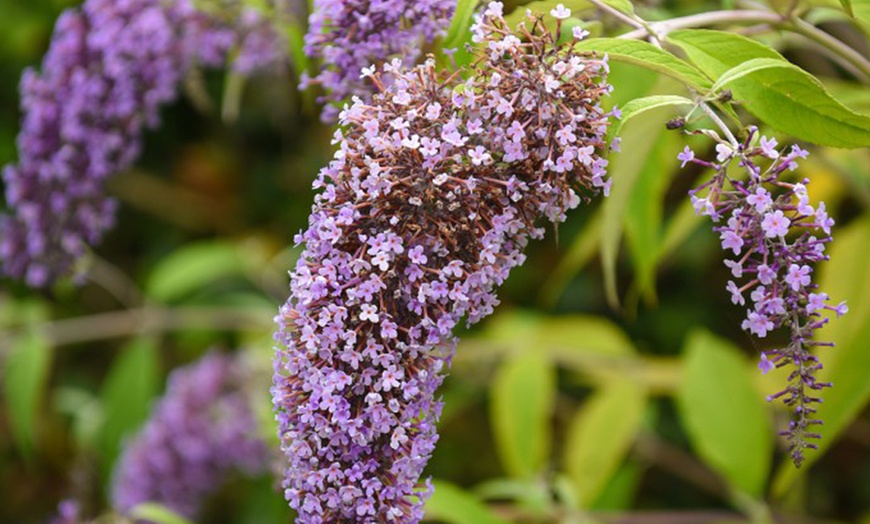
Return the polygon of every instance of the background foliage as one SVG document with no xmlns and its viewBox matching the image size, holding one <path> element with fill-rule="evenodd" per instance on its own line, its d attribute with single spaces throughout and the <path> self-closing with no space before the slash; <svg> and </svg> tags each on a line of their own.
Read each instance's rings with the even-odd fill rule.
<svg viewBox="0 0 870 524">
<path fill-rule="evenodd" d="M 502 306 L 492 318 L 463 336 L 452 371 L 441 391 L 447 404 L 440 424 L 441 440 L 428 469 L 437 489 L 426 510 L 430 519 L 463 524 L 514 522 L 870 522 L 870 273 L 870 155 L 865 147 L 870 141 L 870 91 L 865 83 L 798 30 L 771 30 L 753 24 L 739 26 L 755 40 L 683 29 L 667 36 L 693 65 L 640 41 L 591 40 L 587 45 L 611 53 L 613 102 L 623 108 L 622 151 L 612 156 L 613 194 L 602 203 L 573 214 L 557 233 L 529 247 L 529 259 L 501 289 Z M 148 135 L 144 155 L 135 169 L 114 179 L 110 190 L 122 201 L 119 224 L 90 260 L 90 276 L 79 288 L 67 283 L 39 293 L 7 280 L 0 291 L 2 398 L 0 405 L 0 522 L 37 522 L 53 513 L 59 500 L 75 495 L 92 515 L 104 507 L 105 489 L 123 439 L 142 424 L 170 369 L 195 358 L 212 346 L 241 349 L 262 372 L 263 433 L 274 439 L 268 395 L 272 318 L 288 292 L 286 272 L 298 253 L 287 245 L 306 220 L 312 198 L 309 182 L 331 155 L 330 129 L 319 123 L 311 95 L 297 93 L 300 25 L 289 29 L 296 66 L 281 76 L 250 80 L 241 91 L 219 72 L 193 79 L 186 95 L 163 112 L 163 128 Z M 760 346 L 739 329 L 742 311 L 729 302 L 720 246 L 704 220 L 693 215 L 685 193 L 702 174 L 694 169 L 679 171 L 676 156 L 686 144 L 713 151 L 710 141 L 665 130 L 664 123 L 691 101 L 684 85 L 717 92 L 727 88 L 742 103 L 741 116 L 784 142 L 797 139 L 819 144 L 799 172 L 813 181 L 811 200 L 824 200 L 837 221 L 830 261 L 821 265 L 821 286 L 837 301 L 847 299 L 851 313 L 822 330 L 838 347 L 822 352 L 823 378 L 834 381 L 819 412 L 825 423 L 821 447 L 799 471 L 786 459 L 777 433 L 788 415 L 763 399 L 784 384 L 784 371 L 762 376 L 755 367 Z M 58 12 L 76 2 L 64 0 L 1 0 L 0 29 L 0 165 L 14 160 L 18 119 L 17 82 L 23 67 L 39 63 Z M 206 522 L 288 522 L 292 517 L 269 477 L 254 481 L 234 480 L 210 506 Z M 814 0 L 797 5 L 802 17 L 869 55 L 870 2 Z M 607 4 L 654 21 L 739 6 L 784 12 L 789 6 L 777 0 L 765 6 L 693 0 L 630 2 L 609 0 Z M 621 24 L 582 0 L 565 2 L 596 36 L 612 35 Z M 471 3 L 463 0 L 445 46 L 464 43 Z M 545 0 L 527 6 L 547 13 L 556 3 Z"/>
</svg>

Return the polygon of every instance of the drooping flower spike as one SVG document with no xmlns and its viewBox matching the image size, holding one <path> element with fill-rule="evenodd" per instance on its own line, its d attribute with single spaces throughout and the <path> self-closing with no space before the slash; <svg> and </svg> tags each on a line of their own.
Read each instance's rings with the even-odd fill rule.
<svg viewBox="0 0 870 524">
<path fill-rule="evenodd" d="M 188 366 L 174 370 L 169 378 L 166 392 L 154 409 L 147 423 L 132 440 L 126 444 L 113 477 L 112 488 L 112 506 L 123 515 L 144 501 L 158 503 L 187 518 L 194 519 L 207 496 L 219 488 L 231 472 L 239 471 L 249 475 L 258 475 L 266 472 L 269 460 L 268 448 L 258 432 L 257 422 L 245 389 L 248 372 L 236 357 L 213 352 Z"/>
<path fill-rule="evenodd" d="M 224 64 L 230 51 L 238 51 L 234 65 L 241 74 L 275 65 L 280 59 L 281 42 L 266 20 L 247 12 L 232 26 L 194 9 L 190 0 L 88 0 L 79 8 L 68 9 L 58 19 L 49 49 L 39 71 L 26 70 L 20 82 L 22 121 L 18 142 L 19 159 L 16 165 L 7 165 L 3 171 L 9 215 L 0 216 L 0 255 L 4 274 L 25 280 L 31 287 L 42 287 L 72 272 L 75 263 L 89 247 L 98 243 L 114 221 L 116 203 L 103 192 L 105 179 L 129 167 L 139 155 L 143 130 L 159 125 L 159 107 L 175 98 L 181 80 L 196 62 L 212 67 Z"/>
<path fill-rule="evenodd" d="M 734 278 L 726 285 L 733 303 L 747 308 L 741 328 L 761 338 L 778 329 L 788 330 L 789 345 L 762 352 L 759 367 L 764 374 L 777 367 L 792 366 L 788 388 L 769 396 L 768 400 L 782 398 L 795 414 L 788 428 L 780 433 L 788 439 L 791 458 L 798 467 L 804 459 L 804 450 L 818 447 L 809 440 L 821 438 L 812 428 L 823 423 L 815 417 L 815 404 L 821 401 L 817 392 L 831 384 L 816 381 L 815 374 L 823 366 L 811 351 L 816 346 L 829 347 L 833 343 L 816 341 L 814 333 L 830 320 L 822 314 L 830 311 L 838 317 L 849 311 L 844 302 L 836 306 L 828 304 L 830 297 L 811 280 L 816 264 L 828 258 L 824 253 L 826 243 L 831 242 L 831 231 L 834 221 L 827 215 L 825 204 L 810 205 L 807 189 L 808 181 L 788 182 L 785 175 L 797 168 L 797 161 L 809 154 L 795 144 L 787 151 L 779 151 L 776 139 L 764 137 L 754 144 L 756 129 L 751 129 L 747 140 L 736 148 L 724 142 L 716 145 L 716 163 L 698 159 L 688 146 L 677 158 L 684 163 L 694 163 L 717 170 L 714 179 L 689 192 L 696 212 L 710 217 L 718 225 L 713 228 L 720 236 L 722 248 L 734 257 L 725 261 Z M 741 168 L 746 177 L 732 178 L 726 173 L 733 162 Z"/>
<path fill-rule="evenodd" d="M 299 512 L 299 523 L 358 522 L 418 523 L 428 489 L 418 480 L 437 439 L 435 424 L 442 404 L 433 397 L 456 346 L 452 329 L 464 316 L 469 325 L 490 314 L 498 302 L 494 291 L 524 259 L 523 249 L 530 239 L 543 236 L 538 220 L 563 221 L 566 211 L 609 188 L 602 151 L 609 117 L 598 104 L 608 91 L 606 60 L 572 50 L 575 40 L 559 46 L 540 19 L 530 18 L 514 33 L 504 23 L 501 4 L 494 1 L 472 27 L 480 58 L 469 71 L 438 74 L 432 60 L 407 71 L 399 59 L 365 73 L 381 91 L 368 102 L 358 99 L 342 112 L 335 157 L 313 184 L 318 190 L 307 229 L 295 239 L 306 247 L 291 276 L 291 296 L 276 318 L 278 325 L 273 397 L 282 445 L 288 461 L 284 486 L 290 505 Z"/>
<path fill-rule="evenodd" d="M 372 64 L 382 64 L 397 56 L 405 66 L 412 66 L 419 57 L 423 45 L 443 35 L 450 22 L 456 4 L 455 0 L 315 0 L 313 12 L 309 18 L 309 30 L 305 38 L 305 54 L 323 63 L 320 72 L 313 78 L 303 78 L 302 88 L 318 84 L 326 93 L 317 101 L 325 104 L 321 118 L 327 122 L 335 122 L 342 104 L 355 95 L 369 101 L 375 89 L 361 74 L 362 70 Z"/>
</svg>

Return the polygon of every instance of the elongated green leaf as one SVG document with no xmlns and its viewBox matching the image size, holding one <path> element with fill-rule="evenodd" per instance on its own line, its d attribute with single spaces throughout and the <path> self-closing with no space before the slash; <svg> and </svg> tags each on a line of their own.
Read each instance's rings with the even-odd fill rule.
<svg viewBox="0 0 870 524">
<path fill-rule="evenodd" d="M 625 457 L 640 425 L 645 401 L 645 393 L 640 387 L 629 380 L 618 380 L 601 388 L 576 414 L 568 431 L 564 461 L 567 471 L 575 486 L 577 498 L 582 507 L 587 507 L 599 497 Z"/>
<path fill-rule="evenodd" d="M 819 350 L 818 356 L 825 367 L 820 371 L 818 381 L 833 382 L 833 387 L 823 391 L 824 402 L 818 406 L 818 415 L 825 423 L 820 428 L 823 438 L 817 442 L 819 450 L 806 454 L 806 463 L 799 471 L 789 463 L 783 464 L 778 473 L 774 491 L 780 495 L 788 491 L 797 477 L 823 455 L 861 411 L 870 399 L 870 339 L 870 265 L 866 262 L 870 254 L 870 219 L 864 219 L 837 233 L 829 251 L 830 260 L 820 265 L 819 288 L 829 294 L 835 303 L 845 300 L 851 310 L 841 318 L 833 318 L 830 323 L 818 332 L 818 339 L 835 342 L 835 348 Z"/>
<path fill-rule="evenodd" d="M 137 520 L 148 521 L 158 524 L 194 524 L 184 517 L 174 512 L 165 506 L 160 504 L 148 502 L 139 504 L 132 508 L 129 513 L 131 517 Z"/>
<path fill-rule="evenodd" d="M 855 113 L 834 98 L 816 78 L 795 66 L 771 70 L 767 68 L 754 71 L 729 82 L 735 99 L 739 101 L 754 115 L 773 128 L 806 141 L 827 146 L 850 148 L 870 146 L 870 116 Z M 767 47 L 744 37 L 731 33 L 709 30 L 679 30 L 669 34 L 668 39 L 682 48 L 693 62 L 709 75 L 716 78 L 750 60 L 761 58 L 785 61 L 779 54 Z"/>
<path fill-rule="evenodd" d="M 613 156 L 610 173 L 614 181 L 610 196 L 603 203 L 603 218 L 601 240 L 601 258 L 605 290 L 609 304 L 615 308 L 619 303 L 616 276 L 617 258 L 624 225 L 625 215 L 629 200 L 635 184 L 646 163 L 655 142 L 649 138 L 662 131 L 663 123 L 660 119 L 645 116 L 635 120 L 631 125 L 626 127 L 622 135 L 622 146 L 625 151 L 631 151 L 631 154 L 621 154 Z"/>
<path fill-rule="evenodd" d="M 591 506 L 591 509 L 601 511 L 618 511 L 631 506 L 643 475 L 643 470 L 640 464 L 629 459 L 623 462 L 622 464 L 612 476 L 610 480 L 601 493 Z"/>
<path fill-rule="evenodd" d="M 634 14 L 633 4 L 628 0 L 601 0 L 601 2 L 625 14 L 630 16 Z"/>
<path fill-rule="evenodd" d="M 492 380 L 490 413 L 494 430 L 497 450 L 503 466 L 508 474 L 515 477 L 527 478 L 539 473 L 544 466 L 550 451 L 551 435 L 550 420 L 554 405 L 556 389 L 555 373 L 551 363 L 538 352 L 529 351 L 504 362 Z"/>
<path fill-rule="evenodd" d="M 588 262 L 592 260 L 600 244 L 602 214 L 600 210 L 595 212 L 582 229 L 573 239 L 568 250 L 560 260 L 557 266 L 548 276 L 540 291 L 540 298 L 543 304 L 551 308 L 555 306 L 565 290 L 568 283 Z"/>
<path fill-rule="evenodd" d="M 459 46 L 466 40 L 468 31 L 472 22 L 474 10 L 477 5 L 477 0 L 458 0 L 451 23 L 445 36 L 443 42 L 444 47 L 450 48 Z"/>
<path fill-rule="evenodd" d="M 675 159 L 684 143 L 678 134 L 661 131 L 655 139 L 655 144 L 642 169 L 631 191 L 625 213 L 625 226 L 627 243 L 633 263 L 637 291 L 652 300 L 655 296 L 655 279 L 658 256 L 658 248 L 662 243 L 662 227 L 665 194 L 677 166 Z"/>
<path fill-rule="evenodd" d="M 222 278 L 232 275 L 244 274 L 246 266 L 236 247 L 228 243 L 212 242 L 204 242 L 184 247 L 163 259 L 153 271 L 147 284 L 146 291 L 149 297 L 159 302 L 169 302 L 177 300 Z"/>
<path fill-rule="evenodd" d="M 447 33 L 443 41 L 443 44 L 439 47 L 442 51 L 442 57 L 447 55 L 443 51 L 447 49 L 453 50 L 450 60 L 446 60 L 447 63 L 454 63 L 458 68 L 466 65 L 470 62 L 473 55 L 466 49 L 466 45 L 471 42 L 471 37 L 470 28 L 472 24 L 474 11 L 478 4 L 478 0 L 458 0 L 456 9 Z"/>
<path fill-rule="evenodd" d="M 850 14 L 858 21 L 858 25 L 861 26 L 864 31 L 870 34 L 870 0 L 852 0 L 849 2 L 851 9 Z M 850 1 L 848 0 L 840 0 L 843 1 Z"/>
<path fill-rule="evenodd" d="M 490 511 L 487 506 L 472 494 L 448 482 L 436 480 L 433 482 L 434 488 L 434 494 L 425 502 L 425 513 L 428 518 L 443 521 L 449 524 L 507 524 L 507 522 L 499 518 Z"/>
<path fill-rule="evenodd" d="M 796 67 L 790 63 L 781 59 L 771 58 L 755 58 L 730 69 L 721 75 L 712 86 L 710 90 L 715 93 L 730 83 L 754 72 L 766 69 Z"/>
<path fill-rule="evenodd" d="M 772 446 L 771 430 L 767 417 L 764 401 L 756 393 L 745 360 L 731 344 L 704 331 L 697 331 L 689 335 L 685 349 L 684 375 L 677 398 L 681 419 L 694 447 L 701 456 L 734 487 L 748 494 L 759 496 L 763 491 L 770 465 Z"/>
<path fill-rule="evenodd" d="M 710 80 L 694 66 L 663 50 L 645 41 L 631 40 L 612 38 L 595 38 L 580 42 L 574 47 L 579 50 L 595 52 L 602 55 L 607 53 L 611 60 L 620 61 L 632 64 L 661 73 L 697 90 L 704 90 L 711 85 Z"/>
<path fill-rule="evenodd" d="M 121 447 L 122 441 L 136 431 L 148 415 L 151 403 L 158 391 L 158 370 L 159 366 L 157 345 L 150 337 L 135 340 L 122 350 L 115 360 L 101 388 L 101 395 L 104 407 L 104 421 L 98 437 L 101 447 L 101 456 L 104 460 L 104 467 L 111 466 Z"/>
<path fill-rule="evenodd" d="M 11 353 L 7 358 L 3 367 L 3 385 L 12 433 L 19 448 L 28 457 L 32 454 L 36 435 L 37 415 L 51 364 L 51 348 L 45 340 L 35 332 L 25 332 L 15 343 Z"/>
<path fill-rule="evenodd" d="M 692 106 L 696 104 L 693 101 L 685 97 L 673 95 L 654 95 L 646 97 L 632 100 L 622 107 L 622 118 L 611 125 L 607 135 L 613 136 L 617 136 L 625 124 L 634 117 L 654 109 L 669 106 Z"/>
<path fill-rule="evenodd" d="M 840 2 L 844 9 L 849 15 L 854 17 L 855 16 L 852 8 L 851 0 L 840 0 Z"/>
</svg>

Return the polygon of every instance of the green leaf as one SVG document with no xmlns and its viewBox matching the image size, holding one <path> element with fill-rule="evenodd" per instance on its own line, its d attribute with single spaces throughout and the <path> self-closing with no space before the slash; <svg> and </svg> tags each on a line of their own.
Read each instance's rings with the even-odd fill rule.
<svg viewBox="0 0 870 524">
<path fill-rule="evenodd" d="M 758 371 L 753 368 L 750 372 L 745 360 L 731 344 L 704 331 L 695 331 L 689 335 L 684 352 L 684 375 L 678 391 L 677 402 L 681 419 L 693 446 L 701 457 L 734 487 L 748 494 L 760 496 L 763 492 L 771 461 L 772 439 L 764 402 L 757 394 L 749 373 Z"/>
<path fill-rule="evenodd" d="M 468 32 L 473 19 L 473 14 L 478 2 L 475 0 L 458 0 L 448 31 L 443 41 L 443 46 L 449 48 L 458 46 L 462 44 L 466 41 Z"/>
<path fill-rule="evenodd" d="M 621 145 L 624 151 L 631 151 L 631 154 L 618 154 L 611 157 L 610 174 L 614 181 L 610 196 L 603 201 L 603 218 L 601 238 L 601 259 L 606 297 L 611 307 L 617 307 L 619 302 L 616 278 L 617 258 L 622 237 L 625 216 L 630 198 L 637 180 L 645 166 L 655 143 L 650 137 L 659 134 L 664 127 L 661 119 L 645 116 L 634 121 L 622 134 Z"/>
<path fill-rule="evenodd" d="M 499 518 L 491 512 L 487 506 L 472 494 L 448 482 L 436 480 L 433 482 L 434 488 L 434 494 L 425 502 L 425 513 L 428 519 L 443 521 L 449 524 L 507 524 L 507 522 Z"/>
<path fill-rule="evenodd" d="M 138 521 L 149 521 L 158 524 L 193 524 L 193 522 L 174 512 L 162 504 L 148 502 L 137 505 L 130 510 L 129 516 Z"/>
<path fill-rule="evenodd" d="M 644 41 L 613 38 L 595 38 L 582 41 L 574 46 L 579 51 L 590 51 L 602 55 L 606 53 L 611 60 L 624 62 L 636 65 L 668 76 L 691 88 L 702 91 L 711 85 L 710 80 L 694 66 L 680 59 L 672 54 Z"/>
<path fill-rule="evenodd" d="M 444 49 L 456 49 L 452 56 L 452 60 L 458 68 L 467 65 L 471 60 L 472 54 L 467 51 L 466 44 L 471 43 L 471 37 L 470 28 L 472 24 L 474 11 L 478 4 L 477 0 L 458 0 L 450 26 L 441 46 L 442 54 Z"/>
<path fill-rule="evenodd" d="M 870 0 L 851 0 L 851 10 L 853 15 L 862 25 L 865 31 L 870 32 Z"/>
<path fill-rule="evenodd" d="M 113 463 L 121 448 L 122 441 L 136 431 L 148 417 L 151 403 L 158 392 L 159 386 L 158 367 L 159 369 L 158 350 L 156 342 L 150 338 L 141 338 L 133 341 L 125 347 L 115 359 L 110 370 L 101 387 L 101 396 L 104 408 L 104 417 L 98 440 L 100 444 L 103 466 L 108 469 Z"/>
<path fill-rule="evenodd" d="M 735 99 L 745 106 L 747 110 L 772 128 L 802 140 L 825 146 L 849 148 L 870 146 L 870 116 L 855 113 L 833 97 L 816 78 L 795 66 L 785 67 L 772 71 L 766 67 L 729 81 Z M 750 60 L 761 58 L 786 61 L 777 53 L 768 47 L 736 34 L 710 30 L 680 30 L 669 33 L 668 39 L 682 48 L 693 62 L 709 75 L 716 78 Z"/>
<path fill-rule="evenodd" d="M 655 95 L 646 97 L 635 99 L 628 102 L 622 109 L 622 118 L 612 125 L 608 132 L 610 136 L 617 136 L 625 124 L 634 117 L 651 110 L 663 107 L 680 105 L 687 106 L 693 106 L 696 104 L 691 100 L 682 96 L 670 95 Z"/>
<path fill-rule="evenodd" d="M 244 274 L 246 269 L 245 261 L 239 255 L 238 249 L 233 244 L 218 242 L 203 242 L 183 247 L 165 258 L 156 266 L 150 276 L 146 289 L 147 296 L 157 301 L 165 303 L 175 301 L 216 281 L 227 276 Z"/>
<path fill-rule="evenodd" d="M 619 467 L 594 503 L 592 504 L 590 509 L 600 511 L 604 510 L 617 511 L 631 506 L 643 475 L 643 469 L 639 463 L 631 460 L 627 460 Z"/>
<path fill-rule="evenodd" d="M 577 497 L 582 507 L 588 507 L 601 495 L 627 454 L 641 423 L 646 398 L 644 390 L 630 380 L 616 380 L 600 389 L 575 415 L 568 430 L 564 462 L 568 474 L 575 486 Z"/>
<path fill-rule="evenodd" d="M 655 296 L 655 278 L 658 260 L 658 250 L 662 242 L 662 227 L 665 195 L 669 188 L 669 183 L 675 171 L 676 164 L 675 159 L 684 143 L 679 134 L 661 131 L 655 139 L 655 144 L 632 188 L 625 214 L 625 226 L 627 243 L 634 266 L 635 280 L 638 292 L 653 300 Z"/>
<path fill-rule="evenodd" d="M 521 478 L 530 478 L 541 471 L 549 455 L 551 439 L 551 418 L 554 407 L 556 388 L 555 372 L 551 363 L 538 352 L 530 351 L 516 355 L 503 363 L 493 379 L 490 391 L 491 397 L 490 414 L 494 431 L 497 450 L 502 464 L 509 475 Z"/>
<path fill-rule="evenodd" d="M 634 14 L 633 4 L 628 0 L 601 0 L 602 3 L 619 11 L 626 15 L 633 16 Z"/>
<path fill-rule="evenodd" d="M 304 50 L 304 30 L 298 21 L 293 20 L 283 25 L 284 32 L 293 66 L 298 75 L 310 69 L 310 61 Z"/>
<path fill-rule="evenodd" d="M 602 214 L 600 210 L 595 212 L 582 229 L 572 240 L 567 251 L 561 258 L 557 266 L 548 276 L 541 288 L 540 297 L 543 304 L 549 308 L 555 307 L 559 299 L 563 294 L 569 282 L 594 256 L 600 244 Z"/>
<path fill-rule="evenodd" d="M 37 416 L 40 411 L 40 405 L 50 368 L 52 351 L 46 340 L 34 331 L 28 330 L 17 339 L 3 366 L 3 388 L 13 436 L 19 448 L 25 456 L 30 457 L 33 452 L 36 435 Z"/>
<path fill-rule="evenodd" d="M 773 492 L 781 495 L 790 489 L 795 479 L 813 463 L 820 458 L 859 414 L 870 399 L 870 355 L 867 342 L 870 338 L 870 264 L 866 263 L 870 256 L 870 218 L 865 218 L 836 233 L 828 252 L 830 259 L 819 266 L 819 288 L 829 294 L 835 304 L 842 300 L 847 301 L 850 311 L 841 318 L 833 318 L 817 335 L 820 340 L 835 342 L 835 348 L 819 350 L 818 355 L 824 367 L 819 373 L 818 382 L 833 382 L 833 387 L 823 391 L 824 402 L 818 406 L 818 417 L 825 422 L 820 428 L 823 438 L 815 443 L 820 447 L 817 451 L 806 454 L 806 463 L 799 471 L 788 462 L 779 469 Z"/>
<path fill-rule="evenodd" d="M 797 67 L 790 63 L 778 58 L 756 58 L 740 64 L 728 70 L 719 77 L 710 89 L 711 93 L 716 93 L 724 87 L 732 82 L 752 73 L 766 69 L 775 68 L 782 68 Z"/>
<path fill-rule="evenodd" d="M 844 10 L 851 16 L 853 17 L 855 16 L 852 8 L 851 1 L 852 0 L 840 0 L 841 5 L 842 5 Z"/>
</svg>

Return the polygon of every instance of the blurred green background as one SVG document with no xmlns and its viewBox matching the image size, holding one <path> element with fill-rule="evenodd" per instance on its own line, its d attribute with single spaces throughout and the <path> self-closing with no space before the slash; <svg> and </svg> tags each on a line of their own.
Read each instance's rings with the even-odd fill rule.
<svg viewBox="0 0 870 524">
<path fill-rule="evenodd" d="M 529 259 L 500 290 L 502 305 L 495 315 L 463 334 L 452 370 L 441 391 L 445 401 L 438 448 L 427 470 L 437 485 L 427 513 L 432 520 L 460 523 L 536 522 L 691 523 L 722 522 L 870 522 L 870 263 L 870 152 L 816 148 L 798 173 L 811 179 L 810 199 L 825 201 L 837 221 L 830 261 L 820 267 L 820 283 L 833 301 L 848 300 L 851 313 L 820 331 L 838 346 L 820 354 L 833 388 L 824 392 L 822 447 L 799 472 L 788 461 L 776 431 L 787 424 L 788 414 L 763 398 L 783 387 L 785 371 L 762 376 L 756 368 L 760 344 L 738 328 L 745 312 L 731 304 L 724 287 L 729 277 L 715 233 L 688 207 L 686 191 L 706 174 L 694 169 L 679 171 L 675 156 L 688 143 L 711 156 L 711 142 L 666 131 L 663 123 L 675 115 L 665 108 L 637 118 L 623 128 L 623 152 L 611 156 L 614 193 L 609 199 L 573 213 L 565 224 L 528 248 Z M 0 290 L 0 360 L 3 371 L 0 411 L 0 522 L 43 522 L 62 500 L 73 495 L 83 501 L 86 516 L 105 509 L 105 488 L 122 439 L 140 425 L 170 370 L 216 346 L 243 351 L 263 370 L 261 402 L 264 434 L 274 439 L 268 395 L 272 318 L 288 292 L 287 273 L 299 251 L 290 247 L 292 236 L 305 225 L 312 200 L 311 181 L 331 155 L 331 129 L 320 123 L 310 96 L 297 93 L 298 74 L 292 66 L 280 74 L 249 80 L 238 100 L 222 71 L 202 71 L 178 101 L 163 110 L 161 129 L 147 133 L 145 152 L 135 168 L 112 179 L 109 189 L 121 202 L 118 224 L 88 262 L 91 276 L 79 287 L 67 283 L 39 293 L 5 279 Z M 64 0 L 0 0 L 0 165 L 15 161 L 19 117 L 17 83 L 23 68 L 38 65 L 59 12 L 77 3 Z M 208 507 L 203 522 L 288 522 L 292 517 L 270 479 L 234 479 Z M 852 109 L 870 114 L 870 92 L 801 40 L 778 31 L 757 36 L 815 75 Z M 611 104 L 678 89 L 671 81 L 635 66 L 613 63 Z M 834 4 L 809 5 L 815 21 L 867 54 L 867 36 Z M 649 20 L 734 6 L 733 2 L 680 1 L 636 4 Z M 593 30 L 609 32 L 614 21 L 605 17 Z M 241 108 L 236 118 L 221 109 L 236 104 Z"/>
</svg>

